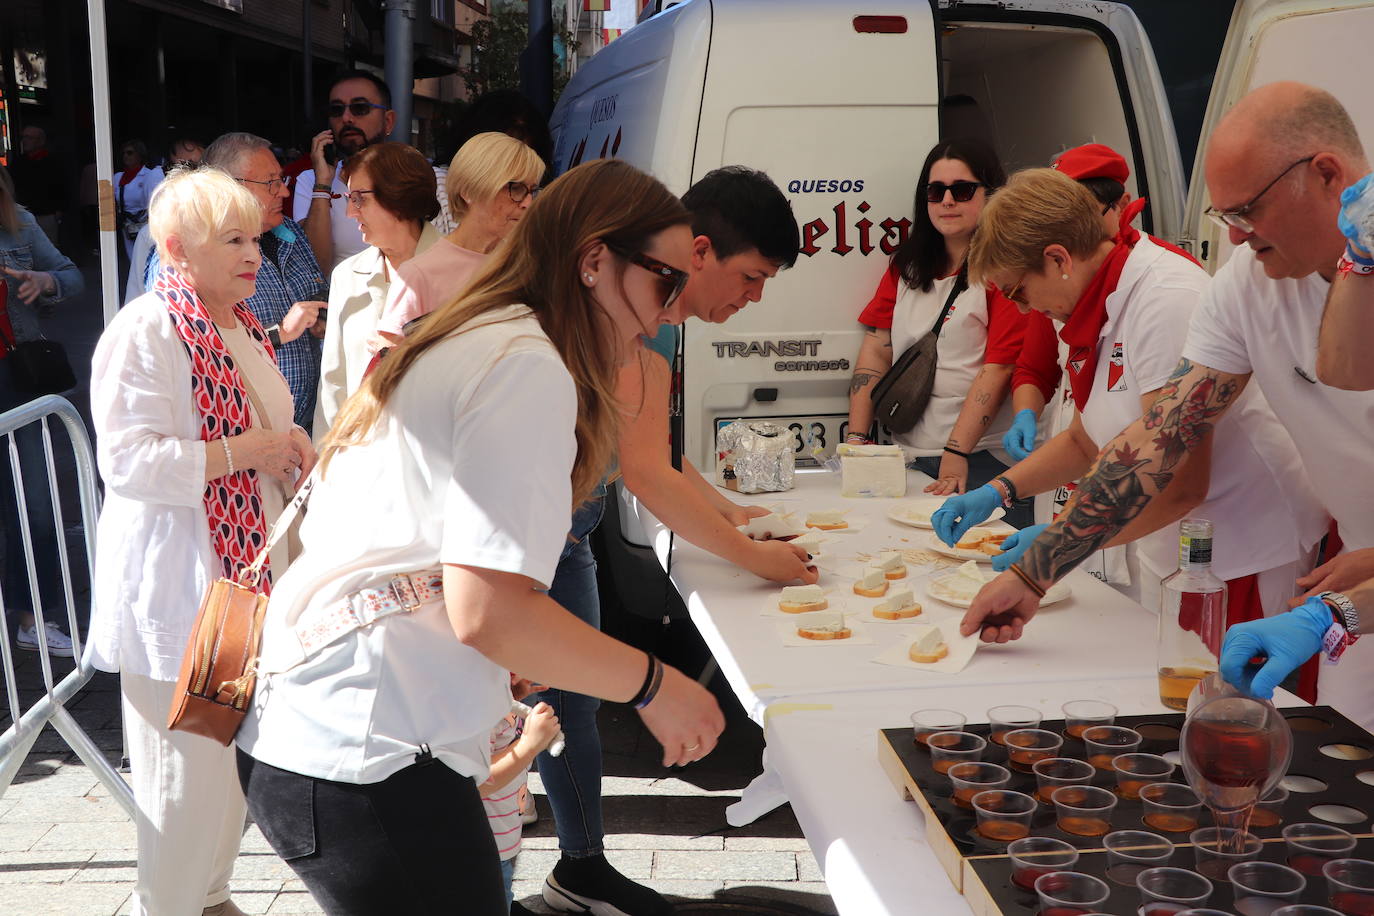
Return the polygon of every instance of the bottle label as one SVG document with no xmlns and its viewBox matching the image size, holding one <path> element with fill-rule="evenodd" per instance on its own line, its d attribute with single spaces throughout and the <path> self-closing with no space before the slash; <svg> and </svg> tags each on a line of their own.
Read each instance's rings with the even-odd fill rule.
<svg viewBox="0 0 1374 916">
<path fill-rule="evenodd" d="M 1209 566 L 1212 561 L 1212 539 L 1183 535 L 1180 539 L 1180 564 L 1193 565 L 1205 564 Z"/>
</svg>

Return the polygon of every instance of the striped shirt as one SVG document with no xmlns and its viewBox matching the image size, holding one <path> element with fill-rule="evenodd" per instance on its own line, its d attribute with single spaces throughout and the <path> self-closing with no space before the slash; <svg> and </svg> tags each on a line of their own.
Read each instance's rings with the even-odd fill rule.
<svg viewBox="0 0 1374 916">
<path fill-rule="evenodd" d="M 522 832 L 521 808 L 528 794 L 527 783 L 528 767 L 512 781 L 486 795 L 482 799 L 500 856 L 503 861 L 514 858 L 520 852 Z M 518 739 L 523 729 L 524 720 L 512 714 L 507 715 L 493 730 L 491 736 L 491 748 L 493 760 L 497 757 L 499 752 L 508 748 Z"/>
</svg>

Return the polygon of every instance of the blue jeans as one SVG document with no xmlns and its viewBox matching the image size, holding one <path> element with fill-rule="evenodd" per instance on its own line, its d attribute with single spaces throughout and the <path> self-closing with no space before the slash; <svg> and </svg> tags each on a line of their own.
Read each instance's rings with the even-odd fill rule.
<svg viewBox="0 0 1374 916">
<path fill-rule="evenodd" d="M 554 708 L 566 740 L 564 753 L 555 758 L 544 752 L 537 757 L 538 770 L 553 811 L 560 849 L 572 857 L 590 856 L 603 852 L 603 826 L 601 796 L 602 750 L 595 716 L 601 702 L 596 698 L 552 688 L 525 702 L 547 702 Z M 600 629 L 600 607 L 595 562 L 587 538 L 602 518 L 605 486 L 573 514 L 569 543 L 562 553 L 549 594 L 556 602 L 583 621 Z"/>
<path fill-rule="evenodd" d="M 62 609 L 61 613 L 46 619 L 65 621 L 65 606 L 51 493 L 49 489 L 41 430 L 38 424 L 30 424 L 16 431 L 15 439 L 24 480 L 24 492 L 37 578 L 41 594 L 39 605 L 46 610 Z M 0 564 L 3 568 L 3 595 L 6 608 L 30 614 L 33 608 L 24 551 L 17 496 L 14 487 L 7 437 L 0 437 L 0 512 L 3 516 L 3 528 L 0 539 Z M 8 367 L 0 364 L 0 413 L 26 403 L 32 397 L 13 388 Z M 65 440 L 60 421 L 50 420 L 55 455 L 60 453 Z"/>
<path fill-rule="evenodd" d="M 513 903 L 513 874 L 515 861 L 515 857 L 501 861 L 501 872 L 506 894 L 508 905 Z"/>
<path fill-rule="evenodd" d="M 968 477 L 966 483 L 966 493 L 986 484 L 999 475 L 1004 474 L 1008 467 L 996 458 L 989 449 L 971 453 L 968 459 Z M 1006 512 L 1005 521 L 1017 529 L 1024 528 L 1034 523 L 1034 499 L 1026 498 L 1017 501 L 1012 508 Z M 934 479 L 938 478 L 941 456 L 916 457 L 911 466 Z"/>
</svg>

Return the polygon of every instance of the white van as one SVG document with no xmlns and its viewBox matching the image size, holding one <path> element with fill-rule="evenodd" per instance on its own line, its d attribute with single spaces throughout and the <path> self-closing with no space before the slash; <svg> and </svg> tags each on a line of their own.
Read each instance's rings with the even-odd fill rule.
<svg viewBox="0 0 1374 916">
<path fill-rule="evenodd" d="M 796 266 L 768 282 L 763 299 L 719 326 L 689 320 L 684 329 L 684 454 L 710 474 L 717 427 L 737 417 L 771 417 L 794 429 L 799 459 L 807 439 L 830 450 L 847 433 L 848 385 L 862 334 L 856 319 L 909 226 L 920 165 L 945 124 L 948 137 L 980 133 L 993 142 L 1008 170 L 1046 164 L 1063 149 L 1089 142 L 1108 143 L 1131 161 L 1131 193 L 1148 197 L 1144 228 L 1192 248 L 1212 270 L 1226 258 L 1225 240 L 1201 214 L 1208 202 L 1200 177 L 1185 202 L 1186 182 L 1169 107 L 1149 41 L 1134 13 L 1124 5 L 1096 0 L 871 0 L 686 0 L 647 19 L 584 64 L 566 88 L 552 117 L 557 171 L 600 156 L 619 156 L 653 173 L 678 193 L 721 164 L 744 164 L 766 171 L 790 198 L 803 232 L 803 250 Z M 1362 126 L 1374 122 L 1367 40 L 1374 32 L 1372 0 L 1238 0 L 1217 72 L 1197 160 L 1201 164 L 1207 133 L 1226 108 L 1253 86 L 1280 79 L 1300 79 L 1334 91 Z M 647 544 L 630 500 L 620 499 L 622 532 L 629 543 Z"/>
</svg>

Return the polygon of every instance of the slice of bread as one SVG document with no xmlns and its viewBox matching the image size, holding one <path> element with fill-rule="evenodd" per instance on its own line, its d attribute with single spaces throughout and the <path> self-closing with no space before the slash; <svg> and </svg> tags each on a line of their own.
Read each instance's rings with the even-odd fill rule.
<svg viewBox="0 0 1374 916">
<path fill-rule="evenodd" d="M 918 602 L 905 607 L 894 609 L 889 609 L 881 605 L 875 606 L 872 611 L 873 616 L 881 619 L 892 620 L 905 619 L 919 616 L 922 612 L 922 607 Z"/>
<path fill-rule="evenodd" d="M 986 528 L 972 527 L 954 544 L 957 549 L 976 550 L 985 541 L 996 536 L 996 533 Z"/>
<path fill-rule="evenodd" d="M 866 587 L 862 581 L 856 581 L 853 587 L 855 594 L 866 597 L 883 597 L 888 591 L 889 584 L 885 579 L 879 584 L 872 587 Z"/>
<path fill-rule="evenodd" d="M 908 573 L 907 569 L 904 565 L 897 569 L 884 571 L 885 579 L 892 581 L 900 580 L 907 577 Z"/>
<path fill-rule="evenodd" d="M 977 549 L 981 552 L 992 556 L 996 556 L 1004 552 L 1000 542 L 990 539 L 982 542 L 978 545 Z"/>
<path fill-rule="evenodd" d="M 831 640 L 846 639 L 852 637 L 852 630 L 845 625 L 844 615 L 840 613 L 822 615 L 820 619 L 800 622 L 797 631 L 798 636 L 806 639 L 817 640 Z"/>
<path fill-rule="evenodd" d="M 785 613 L 794 614 L 808 613 L 828 609 L 828 600 L 823 598 L 818 601 L 802 603 L 779 602 L 779 609 Z"/>
<path fill-rule="evenodd" d="M 947 644 L 941 643 L 935 652 L 927 654 L 916 652 L 916 645 L 914 642 L 909 650 L 909 659 L 914 662 L 924 664 L 929 664 L 934 663 L 944 658 L 948 655 L 948 648 Z"/>
<path fill-rule="evenodd" d="M 846 521 L 841 520 L 834 523 L 822 523 L 807 521 L 806 524 L 807 527 L 821 530 L 838 530 L 850 527 Z"/>
</svg>

